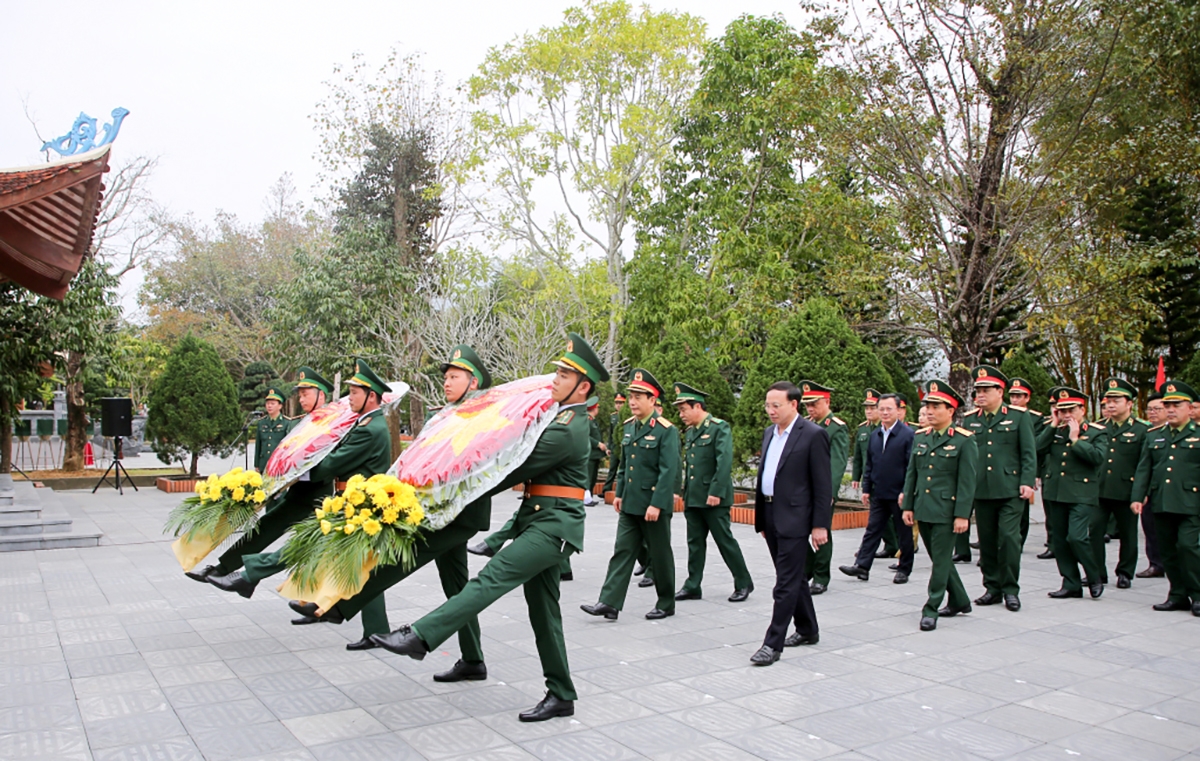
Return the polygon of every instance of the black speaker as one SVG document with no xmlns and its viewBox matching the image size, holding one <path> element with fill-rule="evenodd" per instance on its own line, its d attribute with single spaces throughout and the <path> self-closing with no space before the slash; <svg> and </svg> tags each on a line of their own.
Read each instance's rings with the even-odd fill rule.
<svg viewBox="0 0 1200 761">
<path fill-rule="evenodd" d="M 106 437 L 121 437 L 128 438 L 132 436 L 132 427 L 133 407 L 131 398 L 101 398 L 101 415 L 102 419 L 101 434 Z"/>
</svg>

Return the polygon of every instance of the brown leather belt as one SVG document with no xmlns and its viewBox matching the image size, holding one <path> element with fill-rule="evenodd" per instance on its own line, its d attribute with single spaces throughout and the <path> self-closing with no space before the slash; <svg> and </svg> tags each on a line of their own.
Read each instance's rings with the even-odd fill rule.
<svg viewBox="0 0 1200 761">
<path fill-rule="evenodd" d="M 526 484 L 524 492 L 524 498 L 535 497 L 545 497 L 582 500 L 585 496 L 585 489 L 574 487 L 533 484 Z"/>
<path fill-rule="evenodd" d="M 348 485 L 348 481 L 335 481 L 335 490 L 340 492 L 345 490 Z"/>
</svg>

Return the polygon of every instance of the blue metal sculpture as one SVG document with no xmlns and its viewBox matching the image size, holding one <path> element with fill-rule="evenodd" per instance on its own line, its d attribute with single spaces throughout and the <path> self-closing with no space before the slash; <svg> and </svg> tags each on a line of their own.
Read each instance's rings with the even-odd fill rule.
<svg viewBox="0 0 1200 761">
<path fill-rule="evenodd" d="M 111 112 L 113 123 L 104 125 L 102 137 L 97 141 L 97 120 L 82 112 L 75 121 L 70 132 L 63 136 L 44 143 L 41 150 L 53 150 L 63 156 L 70 156 L 89 151 L 109 144 L 116 138 L 123 120 L 129 113 L 127 109 L 119 107 Z"/>
</svg>

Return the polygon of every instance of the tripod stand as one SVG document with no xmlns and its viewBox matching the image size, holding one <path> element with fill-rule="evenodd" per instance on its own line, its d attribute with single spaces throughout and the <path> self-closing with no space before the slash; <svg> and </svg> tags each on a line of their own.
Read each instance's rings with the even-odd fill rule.
<svg viewBox="0 0 1200 761">
<path fill-rule="evenodd" d="M 94 488 L 92 493 L 94 494 L 102 483 L 107 485 L 107 478 L 110 472 L 115 471 L 115 481 L 114 486 L 118 491 L 123 496 L 122 477 L 127 479 L 136 492 L 138 489 L 132 478 L 122 463 L 122 436 L 114 436 L 113 439 L 114 444 L 112 461 Z"/>
<path fill-rule="evenodd" d="M 244 469 L 249 471 L 248 450 L 249 443 L 248 434 L 249 428 L 252 422 L 256 421 L 262 417 L 264 413 L 260 411 L 253 411 L 245 421 L 239 436 L 235 439 L 231 445 L 231 450 L 235 450 L 239 442 L 243 442 L 244 460 Z"/>
</svg>

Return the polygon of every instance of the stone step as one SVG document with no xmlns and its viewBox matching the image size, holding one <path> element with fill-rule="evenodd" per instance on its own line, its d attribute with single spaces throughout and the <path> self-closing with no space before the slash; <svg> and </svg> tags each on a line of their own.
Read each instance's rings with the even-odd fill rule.
<svg viewBox="0 0 1200 761">
<path fill-rule="evenodd" d="M 0 519 L 0 538 L 14 536 L 24 536 L 44 534 L 57 534 L 71 531 L 73 521 L 68 515 L 50 517 L 37 517 L 21 519 Z"/>
<path fill-rule="evenodd" d="M 0 474 L 0 507 L 13 505 L 15 501 L 15 493 L 11 473 Z"/>
<path fill-rule="evenodd" d="M 8 536 L 0 537 L 0 552 L 7 552 L 54 549 L 95 547 L 99 545 L 102 534 L 98 532 L 89 532 L 67 531 L 69 532 L 24 536 Z"/>
<path fill-rule="evenodd" d="M 42 509 L 40 505 L 26 504 L 6 504 L 0 503 L 0 523 L 10 520 L 22 520 L 35 519 L 40 517 Z"/>
</svg>

